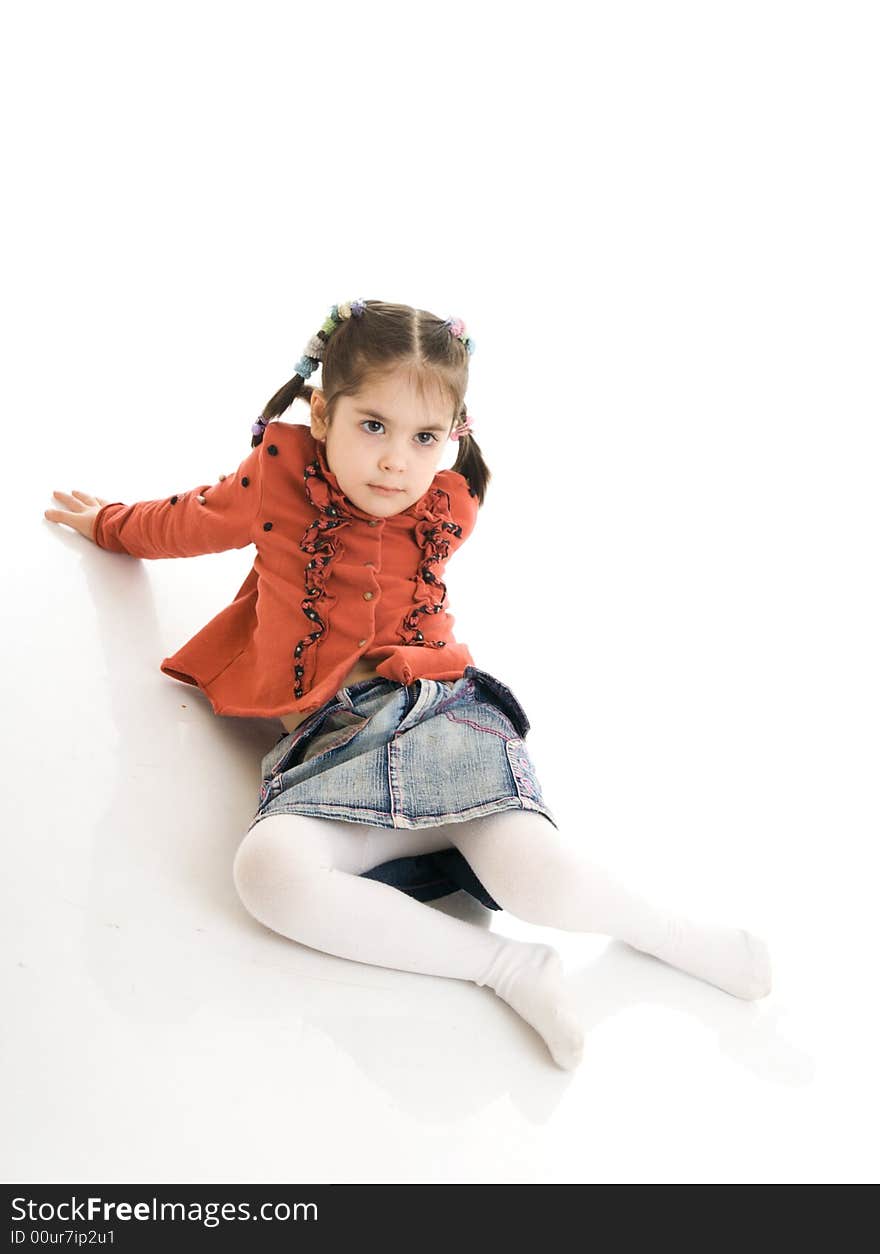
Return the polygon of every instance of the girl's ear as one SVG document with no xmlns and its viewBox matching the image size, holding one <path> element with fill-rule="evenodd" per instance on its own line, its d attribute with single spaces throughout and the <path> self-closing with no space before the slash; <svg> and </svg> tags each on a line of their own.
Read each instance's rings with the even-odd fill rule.
<svg viewBox="0 0 880 1254">
<path fill-rule="evenodd" d="M 324 395 L 321 389 L 313 388 L 310 403 L 310 415 L 311 435 L 317 440 L 322 440 L 326 438 L 327 428 Z"/>
</svg>

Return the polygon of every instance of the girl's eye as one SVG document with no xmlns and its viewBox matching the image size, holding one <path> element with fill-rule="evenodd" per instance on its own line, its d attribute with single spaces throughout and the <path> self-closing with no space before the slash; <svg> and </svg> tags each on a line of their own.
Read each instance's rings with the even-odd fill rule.
<svg viewBox="0 0 880 1254">
<path fill-rule="evenodd" d="M 437 438 L 435 434 L 431 432 L 418 432 L 418 437 L 425 436 L 429 437 L 427 441 L 419 440 L 420 445 L 424 447 L 429 447 L 431 443 L 437 442 Z M 360 426 L 377 427 L 383 428 L 384 424 L 377 420 L 364 420 Z M 369 434 L 377 434 L 377 432 L 370 431 Z"/>
</svg>

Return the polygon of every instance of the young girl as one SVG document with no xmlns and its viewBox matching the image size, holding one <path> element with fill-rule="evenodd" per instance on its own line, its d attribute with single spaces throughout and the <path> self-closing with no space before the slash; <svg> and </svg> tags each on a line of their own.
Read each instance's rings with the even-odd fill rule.
<svg viewBox="0 0 880 1254">
<path fill-rule="evenodd" d="M 272 397 L 252 429 L 252 450 L 233 475 L 167 498 L 125 506 L 79 492 L 54 494 L 67 508 L 46 510 L 45 518 L 73 527 L 101 547 L 141 557 L 189 556 L 255 544 L 255 564 L 234 600 L 160 669 L 204 691 L 217 714 L 280 718 L 286 732 L 263 759 L 259 805 L 234 860 L 234 882 L 245 908 L 264 925 L 305 945 L 364 963 L 466 980 L 492 989 L 541 1034 L 558 1066 L 572 1070 L 582 1058 L 583 1032 L 556 950 L 544 944 L 515 941 L 428 907 L 425 903 L 463 887 L 488 906 L 540 926 L 610 935 L 743 999 L 763 998 L 771 988 L 766 944 L 746 931 L 682 919 L 636 895 L 564 837 L 544 800 L 526 744 L 530 721 L 509 687 L 476 666 L 466 646 L 455 640 L 442 577 L 449 557 L 470 535 L 490 477 L 464 403 L 472 343 L 462 322 L 394 303 L 355 301 L 333 307 L 287 384 Z M 310 427 L 276 421 L 298 396 L 310 403 Z M 437 471 L 447 438 L 457 442 L 455 468 Z M 305 384 L 320 364 L 322 389 Z"/>
</svg>

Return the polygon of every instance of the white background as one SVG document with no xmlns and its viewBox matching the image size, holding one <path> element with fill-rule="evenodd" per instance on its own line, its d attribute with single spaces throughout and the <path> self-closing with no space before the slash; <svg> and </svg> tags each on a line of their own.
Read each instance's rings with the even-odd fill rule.
<svg viewBox="0 0 880 1254">
<path fill-rule="evenodd" d="M 7 5 L 2 22 L 4 470 L 2 1046 L 5 1095 L 0 1173 L 8 1181 L 865 1181 L 875 1179 L 878 811 L 878 47 L 876 6 L 866 3 L 342 4 L 96 3 Z M 588 1028 L 584 1064 L 563 1074 L 532 1030 L 486 988 L 335 959 L 271 933 L 246 914 L 232 885 L 231 861 L 256 805 L 260 756 L 279 734 L 278 723 L 215 717 L 201 694 L 162 675 L 157 666 L 228 602 L 250 568 L 250 551 L 150 563 L 107 553 L 43 517 L 55 488 L 129 502 L 166 495 L 232 471 L 250 449 L 250 425 L 335 303 L 357 297 L 404 302 L 464 319 L 476 342 L 467 401 L 493 478 L 476 532 L 447 572 L 457 637 L 520 697 L 533 723 L 528 743 L 562 830 L 657 899 L 764 935 L 774 958 L 774 992 L 747 1004 L 603 937 L 534 928 L 504 913 L 481 922 L 561 949 Z"/>
</svg>

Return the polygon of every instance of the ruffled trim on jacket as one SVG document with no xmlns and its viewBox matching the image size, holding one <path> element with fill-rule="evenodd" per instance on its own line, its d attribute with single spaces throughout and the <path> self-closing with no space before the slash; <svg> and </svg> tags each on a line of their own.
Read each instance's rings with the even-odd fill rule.
<svg viewBox="0 0 880 1254">
<path fill-rule="evenodd" d="M 304 474 L 305 491 L 310 502 L 320 513 L 309 525 L 300 540 L 300 549 L 310 557 L 305 570 L 305 597 L 301 603 L 302 610 L 314 625 L 313 630 L 299 641 L 294 650 L 294 694 L 298 699 L 313 686 L 317 667 L 317 647 L 329 627 L 325 617 L 337 599 L 327 592 L 326 584 L 333 564 L 345 550 L 338 532 L 353 521 L 342 505 L 343 494 L 332 487 L 325 476 L 319 457 L 305 465 Z"/>
<path fill-rule="evenodd" d="M 450 546 L 450 536 L 461 538 L 462 528 L 452 519 L 450 495 L 444 489 L 434 487 L 412 508 L 416 518 L 415 537 L 422 551 L 413 594 L 414 606 L 407 614 L 398 633 L 403 643 L 432 648 L 444 648 L 447 641 L 426 639 L 420 627 L 423 615 L 442 613 L 446 605 L 447 589 L 445 583 L 436 576 L 431 567 L 448 559 Z"/>
</svg>

